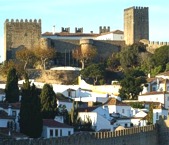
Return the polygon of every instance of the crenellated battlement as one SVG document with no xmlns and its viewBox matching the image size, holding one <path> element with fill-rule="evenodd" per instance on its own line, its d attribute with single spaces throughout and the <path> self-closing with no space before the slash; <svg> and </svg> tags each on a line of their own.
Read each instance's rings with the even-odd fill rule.
<svg viewBox="0 0 169 145">
<path fill-rule="evenodd" d="M 104 27 L 100 26 L 99 29 L 99 33 L 102 34 L 100 33 L 105 33 L 110 32 L 110 26 L 106 27 L 105 25 Z"/>
<path fill-rule="evenodd" d="M 41 24 L 41 19 L 36 20 L 38 19 L 28 19 L 30 20 L 26 19 L 24 20 L 22 19 L 18 20 L 20 19 L 13 20 L 15 19 L 8 20 L 10 19 L 6 19 L 5 23 L 32 23 Z"/>
<path fill-rule="evenodd" d="M 132 7 L 137 10 L 148 10 L 148 7 L 142 7 L 138 6 L 140 7 L 137 6 Z"/>
<path fill-rule="evenodd" d="M 165 45 L 169 45 L 169 42 L 165 42 L 155 41 L 149 41 L 149 45 L 158 45 L 162 46 Z"/>
</svg>

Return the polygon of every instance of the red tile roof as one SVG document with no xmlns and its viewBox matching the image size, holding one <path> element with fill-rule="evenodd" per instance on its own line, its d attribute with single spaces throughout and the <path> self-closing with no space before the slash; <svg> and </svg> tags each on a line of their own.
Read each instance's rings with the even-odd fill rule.
<svg viewBox="0 0 169 145">
<path fill-rule="evenodd" d="M 46 126 L 51 127 L 64 128 L 73 128 L 73 127 L 63 123 L 61 123 L 52 119 L 43 119 L 43 125 Z"/>
<path fill-rule="evenodd" d="M 13 116 L 8 116 L 8 113 L 3 110 L 0 110 L 0 119 L 15 119 L 15 117 Z"/>
<path fill-rule="evenodd" d="M 15 103 L 0 103 L 0 107 L 4 109 L 8 109 L 8 106 L 11 105 L 11 109 L 20 109 L 21 103 L 19 102 Z"/>
<path fill-rule="evenodd" d="M 116 99 L 117 98 L 110 98 L 107 100 L 108 101 L 103 104 L 106 105 L 110 105 L 123 106 L 129 106 L 129 105 Z"/>
</svg>

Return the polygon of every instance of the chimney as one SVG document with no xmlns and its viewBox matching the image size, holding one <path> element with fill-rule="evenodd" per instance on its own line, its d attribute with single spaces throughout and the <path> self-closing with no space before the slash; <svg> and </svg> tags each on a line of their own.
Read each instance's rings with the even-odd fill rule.
<svg viewBox="0 0 169 145">
<path fill-rule="evenodd" d="M 55 25 L 53 25 L 53 36 L 55 33 Z"/>
</svg>

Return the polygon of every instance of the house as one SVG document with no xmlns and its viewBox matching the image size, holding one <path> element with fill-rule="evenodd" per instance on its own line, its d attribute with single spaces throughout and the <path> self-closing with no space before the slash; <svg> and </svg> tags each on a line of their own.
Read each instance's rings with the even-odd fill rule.
<svg viewBox="0 0 169 145">
<path fill-rule="evenodd" d="M 117 113 L 121 114 L 119 115 L 122 116 L 131 117 L 132 116 L 131 112 L 132 114 L 131 110 L 131 106 L 130 106 L 127 104 L 121 101 L 120 101 L 117 99 L 113 97 L 111 97 L 107 100 L 108 101 L 104 103 L 103 107 L 108 110 L 109 114 Z"/>
<path fill-rule="evenodd" d="M 156 92 L 149 92 L 138 96 L 138 101 L 141 102 L 143 101 L 148 102 L 158 102 L 162 104 L 163 104 L 164 108 L 169 109 L 169 92 L 158 92 L 154 91 Z"/>
<path fill-rule="evenodd" d="M 1 116 L 2 115 L 5 115 L 5 113 L 7 118 L 9 118 L 7 119 L 12 118 L 13 122 L 14 127 L 15 125 L 15 130 L 18 131 L 19 131 L 19 121 L 18 123 L 19 118 L 20 106 L 20 102 L 16 103 L 0 103 L 0 109 L 2 112 Z M 2 122 L 2 118 L 0 118 L 0 122 Z M 11 120 L 12 119 L 8 120 L 11 121 Z M 2 127 L 1 125 L 0 127 Z"/>
<path fill-rule="evenodd" d="M 168 109 L 165 109 L 160 103 L 160 105 L 155 107 L 153 110 L 153 124 L 154 124 L 158 121 L 160 116 L 164 116 L 167 120 L 168 113 Z"/>
<path fill-rule="evenodd" d="M 47 138 L 60 137 L 72 135 L 74 133 L 74 129 L 73 127 L 63 123 L 56 121 L 52 119 L 43 119 L 43 126 L 42 137 Z"/>
<path fill-rule="evenodd" d="M 98 36 L 94 39 L 99 40 L 113 40 L 120 41 L 124 41 L 124 32 L 120 30 L 115 30 L 115 31 L 103 33 L 99 35 L 101 36 Z"/>
</svg>

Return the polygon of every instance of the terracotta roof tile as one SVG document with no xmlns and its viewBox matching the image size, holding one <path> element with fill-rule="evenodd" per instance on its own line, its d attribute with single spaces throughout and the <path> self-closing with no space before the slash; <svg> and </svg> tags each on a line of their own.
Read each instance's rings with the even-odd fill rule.
<svg viewBox="0 0 169 145">
<path fill-rule="evenodd" d="M 73 128 L 73 127 L 63 123 L 61 123 L 52 119 L 43 119 L 43 125 L 46 126 L 51 127 L 64 128 Z"/>
<path fill-rule="evenodd" d="M 0 107 L 4 109 L 8 109 L 8 106 L 11 105 L 11 109 L 20 109 L 20 107 L 21 103 L 19 102 L 15 103 L 0 103 Z"/>
<path fill-rule="evenodd" d="M 129 105 L 116 99 L 117 98 L 110 98 L 107 100 L 108 101 L 103 104 L 107 105 L 111 105 L 124 106 L 129 106 Z"/>
<path fill-rule="evenodd" d="M 91 112 L 95 110 L 97 107 L 98 109 L 98 105 L 96 108 L 96 106 L 94 107 L 88 107 L 78 108 L 78 112 Z"/>
</svg>

